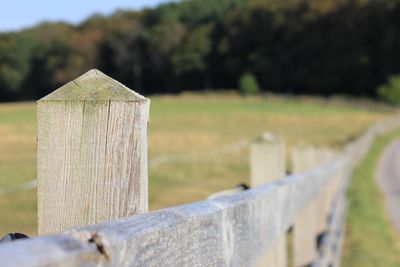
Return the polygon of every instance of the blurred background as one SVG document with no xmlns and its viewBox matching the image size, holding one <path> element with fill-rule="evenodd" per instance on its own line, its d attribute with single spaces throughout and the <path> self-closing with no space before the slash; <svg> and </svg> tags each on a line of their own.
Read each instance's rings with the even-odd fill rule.
<svg viewBox="0 0 400 267">
<path fill-rule="evenodd" d="M 372 97 L 379 95 L 377 87 L 387 82 L 388 77 L 400 73 L 400 35 L 398 28 L 400 21 L 400 2 L 395 0 L 196 0 L 171 2 L 161 1 L 118 1 L 114 4 L 94 3 L 90 4 L 77 1 L 60 4 L 48 1 L 30 3 L 20 0 L 4 4 L 5 8 L 2 12 L 3 31 L 13 29 L 18 31 L 2 33 L 0 37 L 0 97 L 1 101 L 36 100 L 90 69 L 96 67 L 142 94 L 167 93 L 176 93 L 189 90 L 236 88 L 241 77 L 246 74 L 255 78 L 263 91 L 291 94 L 346 95 Z M 18 17 L 26 18 L 40 15 L 38 21 L 52 18 L 53 22 L 43 22 L 34 25 L 18 24 Z M 80 20 L 76 18 L 75 10 L 87 10 L 88 17 Z M 162 4 L 154 8 L 138 9 L 158 3 Z M 72 23 L 62 22 L 62 18 L 76 22 Z M 6 17 L 12 17 L 15 23 L 8 22 Z M 126 7 L 112 13 L 113 8 Z M 90 14 L 94 12 L 104 10 L 104 13 Z M 130 10 L 126 8 L 135 6 L 136 10 Z"/>
<path fill-rule="evenodd" d="M 339 148 L 362 132 L 372 123 L 389 115 L 400 101 L 400 0 L 192 0 L 170 1 L 161 0 L 117 1 L 68 1 L 63 2 L 14 0 L 1 4 L 0 17 L 0 134 L 0 235 L 17 230 L 32 235 L 36 235 L 36 108 L 35 101 L 91 69 L 96 68 L 152 100 L 149 129 L 150 206 L 152 210 L 203 199 L 213 192 L 233 187 L 241 182 L 248 182 L 249 168 L 248 164 L 249 142 L 263 131 L 271 131 L 281 136 L 289 145 L 303 143 Z"/>
</svg>

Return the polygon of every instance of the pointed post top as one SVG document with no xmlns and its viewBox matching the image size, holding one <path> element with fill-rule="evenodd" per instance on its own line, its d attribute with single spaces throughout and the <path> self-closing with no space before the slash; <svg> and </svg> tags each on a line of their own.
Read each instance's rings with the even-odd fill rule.
<svg viewBox="0 0 400 267">
<path fill-rule="evenodd" d="M 281 143 L 282 141 L 278 136 L 272 133 L 268 132 L 264 132 L 256 138 L 253 142 L 256 143 Z"/>
<path fill-rule="evenodd" d="M 138 102 L 148 101 L 148 99 L 133 91 L 124 85 L 108 76 L 96 69 L 92 69 L 74 80 L 68 83 L 41 99 L 38 101 L 63 101 L 67 100 L 74 101 L 115 101 Z"/>
</svg>

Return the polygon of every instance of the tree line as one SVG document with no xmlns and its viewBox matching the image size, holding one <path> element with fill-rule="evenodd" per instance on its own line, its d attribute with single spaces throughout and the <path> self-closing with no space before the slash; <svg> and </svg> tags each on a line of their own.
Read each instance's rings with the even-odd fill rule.
<svg viewBox="0 0 400 267">
<path fill-rule="evenodd" d="M 230 88 L 237 88 L 241 76 L 250 74 L 255 77 L 262 90 L 276 93 L 329 95 L 336 94 L 376 97 L 379 85 L 384 84 L 389 76 L 400 73 L 400 0 L 185 0 L 138 11 L 119 11 L 110 16 L 95 15 L 78 25 L 70 25 L 66 23 L 44 23 L 25 30 L 0 34 L 0 101 L 8 101 L 37 99 L 92 68 L 97 68 L 142 94 L 162 93 L 175 93 L 185 90 L 196 90 Z"/>
</svg>

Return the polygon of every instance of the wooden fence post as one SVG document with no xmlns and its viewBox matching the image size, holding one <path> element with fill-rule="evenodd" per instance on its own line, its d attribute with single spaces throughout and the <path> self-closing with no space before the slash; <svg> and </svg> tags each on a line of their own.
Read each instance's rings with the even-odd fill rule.
<svg viewBox="0 0 400 267">
<path fill-rule="evenodd" d="M 37 156 L 38 178 L 38 231 L 40 235 L 55 233 L 69 228 L 78 227 L 142 213 L 148 211 L 147 128 L 149 105 L 150 101 L 97 70 L 91 70 L 38 101 L 37 115 L 38 121 L 38 147 Z"/>
<path fill-rule="evenodd" d="M 320 234 L 326 232 L 327 228 L 327 224 L 329 215 L 331 211 L 333 200 L 336 191 L 335 181 L 338 175 L 339 174 L 334 174 L 321 191 L 317 201 L 319 202 L 318 207 L 320 211 L 321 215 L 319 218 L 319 224 L 318 231 Z M 330 163 L 328 162 L 333 162 L 336 156 L 336 151 L 329 149 L 321 149 L 317 151 L 317 156 L 319 160 L 320 165 L 324 165 Z"/>
<path fill-rule="evenodd" d="M 317 238 L 324 232 L 329 211 L 329 195 L 328 186 L 325 186 L 321 191 L 300 213 L 295 222 L 293 229 L 293 259 L 295 267 L 301 267 L 308 266 L 316 260 L 318 254 L 317 245 Z M 296 174 L 308 171 L 315 167 L 324 165 L 330 158 L 330 153 L 321 149 L 317 149 L 312 146 L 306 145 L 294 147 L 291 149 L 292 161 L 292 173 Z"/>
<path fill-rule="evenodd" d="M 281 178 L 286 177 L 286 165 L 285 146 L 283 141 L 275 135 L 268 133 L 264 133 L 254 141 L 251 146 L 251 158 L 250 162 L 251 176 L 251 187 L 256 187 Z M 262 267 L 287 267 L 287 257 L 286 234 L 284 232 L 282 237 L 274 246 L 271 250 L 267 252 L 264 258 L 260 260 L 257 266 Z"/>
</svg>

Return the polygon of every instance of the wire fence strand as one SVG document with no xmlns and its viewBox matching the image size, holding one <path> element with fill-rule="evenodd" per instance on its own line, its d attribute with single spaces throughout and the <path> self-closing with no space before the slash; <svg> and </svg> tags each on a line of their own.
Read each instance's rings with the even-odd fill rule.
<svg viewBox="0 0 400 267">
<path fill-rule="evenodd" d="M 207 158 L 211 156 L 221 155 L 228 154 L 240 151 L 244 149 L 249 146 L 250 142 L 245 140 L 239 142 L 231 145 L 225 146 L 211 150 L 201 152 L 193 153 L 185 153 L 173 155 L 162 155 L 149 160 L 149 168 L 156 168 L 161 165 L 164 164 L 176 162 L 184 162 Z M 34 189 L 37 187 L 37 179 L 32 180 L 18 185 L 0 188 L 0 196 L 12 193 Z"/>
</svg>

